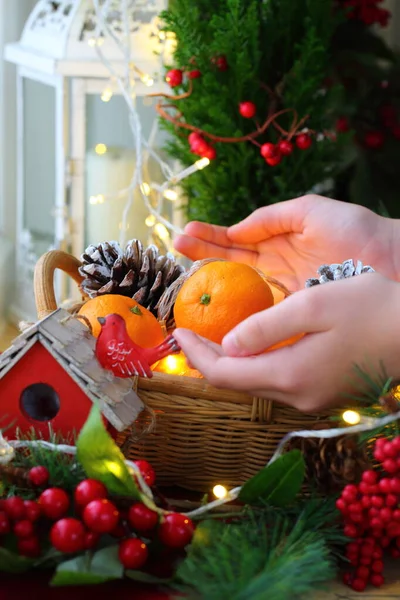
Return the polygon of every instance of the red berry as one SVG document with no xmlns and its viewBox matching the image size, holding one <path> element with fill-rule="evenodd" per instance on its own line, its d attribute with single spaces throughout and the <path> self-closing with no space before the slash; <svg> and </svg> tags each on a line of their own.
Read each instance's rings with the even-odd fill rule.
<svg viewBox="0 0 400 600">
<path fill-rule="evenodd" d="M 268 158 L 265 159 L 266 163 L 273 167 L 274 166 L 276 166 L 281 163 L 282 157 L 280 154 L 276 154 L 275 156 Z"/>
<path fill-rule="evenodd" d="M 239 111 L 241 115 L 245 118 L 252 118 L 255 116 L 256 112 L 256 105 L 252 102 L 248 101 L 244 101 L 239 104 Z"/>
<path fill-rule="evenodd" d="M 267 142 L 262 145 L 260 151 L 264 159 L 269 158 L 277 156 L 279 153 L 276 145 L 272 143 Z"/>
<path fill-rule="evenodd" d="M 97 546 L 98 543 L 100 539 L 100 534 L 93 532 L 87 532 L 85 533 L 84 544 L 84 548 L 87 550 L 91 549 Z"/>
<path fill-rule="evenodd" d="M 183 71 L 179 69 L 173 69 L 169 71 L 168 71 L 165 78 L 166 82 L 172 87 L 176 87 L 182 84 L 183 78 Z"/>
<path fill-rule="evenodd" d="M 347 537 L 352 538 L 356 538 L 357 536 L 357 528 L 353 525 L 349 524 L 344 527 L 344 535 Z"/>
<path fill-rule="evenodd" d="M 374 529 L 382 529 L 383 527 L 383 523 L 379 517 L 373 517 L 370 522 L 370 526 Z"/>
<path fill-rule="evenodd" d="M 160 525 L 158 533 L 161 541 L 167 546 L 173 548 L 184 548 L 192 539 L 194 529 L 192 521 L 185 515 L 178 513 L 170 513 L 165 516 Z"/>
<path fill-rule="evenodd" d="M 382 462 L 385 458 L 382 449 L 378 448 L 379 449 L 375 449 L 373 454 L 376 461 L 378 462 Z"/>
<path fill-rule="evenodd" d="M 348 572 L 343 574 L 343 580 L 344 584 L 349 586 L 350 585 L 353 578 L 353 575 L 350 573 Z"/>
<path fill-rule="evenodd" d="M 154 485 L 156 478 L 154 470 L 152 466 L 145 460 L 138 460 L 134 461 L 134 463 L 139 469 L 143 478 L 148 486 L 151 487 Z"/>
<path fill-rule="evenodd" d="M 397 506 L 398 502 L 397 496 L 391 493 L 388 493 L 385 500 L 386 506 L 387 506 L 391 508 Z"/>
<path fill-rule="evenodd" d="M 383 468 L 386 472 L 390 474 L 394 474 L 399 470 L 399 466 L 398 466 L 396 461 L 392 458 L 388 458 L 384 460 L 382 464 Z"/>
<path fill-rule="evenodd" d="M 382 521 L 387 523 L 392 520 L 392 511 L 391 509 L 387 507 L 383 507 L 380 511 L 380 518 Z"/>
<path fill-rule="evenodd" d="M 370 485 L 374 485 L 377 481 L 378 480 L 378 476 L 376 472 L 372 470 L 368 470 L 363 473 L 362 477 L 362 481 Z"/>
<path fill-rule="evenodd" d="M 392 548 L 391 547 L 390 552 L 391 557 L 396 559 L 400 557 L 400 550 L 397 548 Z"/>
<path fill-rule="evenodd" d="M 384 500 L 383 500 L 382 496 L 374 495 L 371 498 L 371 503 L 373 507 L 378 508 L 382 508 L 384 504 Z"/>
<path fill-rule="evenodd" d="M 336 130 L 343 133 L 348 132 L 350 128 L 348 119 L 344 116 L 337 118 L 336 125 Z"/>
<path fill-rule="evenodd" d="M 358 554 L 360 549 L 358 544 L 355 542 L 350 542 L 347 546 L 347 552 Z"/>
<path fill-rule="evenodd" d="M 379 517 L 379 509 L 374 507 L 371 507 L 368 512 L 370 518 Z"/>
<path fill-rule="evenodd" d="M 384 564 L 382 560 L 374 560 L 371 565 L 371 570 L 375 573 L 382 573 L 382 572 L 384 568 Z"/>
<path fill-rule="evenodd" d="M 397 456 L 397 452 L 396 448 L 392 443 L 391 441 L 386 441 L 386 443 L 382 446 L 382 450 L 385 457 L 388 458 L 396 458 Z"/>
<path fill-rule="evenodd" d="M 193 141 L 191 145 L 191 151 L 195 153 L 201 155 L 210 147 L 206 140 L 200 136 L 198 139 Z"/>
<path fill-rule="evenodd" d="M 25 518 L 25 507 L 24 502 L 21 497 L 13 496 L 6 499 L 4 503 L 4 511 L 6 512 L 10 519 L 15 520 L 19 520 Z"/>
<path fill-rule="evenodd" d="M 277 145 L 278 150 L 282 155 L 286 156 L 290 155 L 293 151 L 294 147 L 293 143 L 288 140 L 281 140 Z"/>
<path fill-rule="evenodd" d="M 18 540 L 17 546 L 19 554 L 25 556 L 33 558 L 40 556 L 41 552 L 38 536 L 33 536 L 28 538 L 22 538 Z"/>
<path fill-rule="evenodd" d="M 382 147 L 384 143 L 384 136 L 382 132 L 378 130 L 374 131 L 371 131 L 365 134 L 364 141 L 364 145 L 369 148 L 374 149 L 378 149 Z"/>
<path fill-rule="evenodd" d="M 392 521 L 386 527 L 386 532 L 388 537 L 392 539 L 398 537 L 400 534 L 400 524 Z"/>
<path fill-rule="evenodd" d="M 371 533 L 375 539 L 380 540 L 382 536 L 382 530 L 379 526 L 377 529 L 373 528 Z"/>
<path fill-rule="evenodd" d="M 390 479 L 390 487 L 391 491 L 395 494 L 399 494 L 400 496 L 400 478 L 396 477 L 394 477 Z"/>
<path fill-rule="evenodd" d="M 389 536 L 385 535 L 380 538 L 380 544 L 382 548 L 386 548 L 390 544 L 391 540 L 390 540 Z"/>
<path fill-rule="evenodd" d="M 352 589 L 355 591 L 361 592 L 365 590 L 367 583 L 366 581 L 360 578 L 355 578 L 351 584 Z"/>
<path fill-rule="evenodd" d="M 130 507 L 128 516 L 128 520 L 131 526 L 136 530 L 140 532 L 150 531 L 157 525 L 158 521 L 158 514 L 147 507 L 142 503 L 135 503 Z"/>
<path fill-rule="evenodd" d="M 397 114 L 396 108 L 392 105 L 382 105 L 379 110 L 379 114 L 381 118 L 383 123 L 386 127 L 390 127 L 395 125 L 396 124 Z"/>
<path fill-rule="evenodd" d="M 398 522 L 400 521 L 400 509 L 395 509 L 393 512 L 393 519 Z"/>
<path fill-rule="evenodd" d="M 312 139 L 309 134 L 304 133 L 296 136 L 296 143 L 297 147 L 301 150 L 307 150 L 312 144 Z"/>
<path fill-rule="evenodd" d="M 377 587 L 381 587 L 384 583 L 384 577 L 380 574 L 373 574 L 370 579 L 370 583 L 374 586 Z"/>
<path fill-rule="evenodd" d="M 359 559 L 359 563 L 360 565 L 369 566 L 371 563 L 372 558 L 370 557 L 362 557 Z M 355 564 L 354 566 L 356 566 Z"/>
<path fill-rule="evenodd" d="M 47 488 L 40 496 L 38 501 L 44 515 L 51 520 L 59 520 L 68 510 L 70 502 L 67 494 L 62 488 Z"/>
<path fill-rule="evenodd" d="M 192 145 L 196 142 L 197 142 L 204 139 L 203 138 L 202 135 L 197 132 L 193 131 L 188 137 L 189 144 Z"/>
<path fill-rule="evenodd" d="M 26 519 L 17 522 L 14 526 L 14 532 L 17 537 L 22 538 L 29 538 L 33 536 L 34 532 L 34 528 L 32 522 Z"/>
<path fill-rule="evenodd" d="M 193 70 L 192 70 L 187 73 L 189 79 L 193 79 L 200 78 L 202 75 L 201 71 L 197 69 Z"/>
<path fill-rule="evenodd" d="M 47 468 L 43 466 L 36 466 L 31 468 L 28 474 L 29 479 L 32 484 L 36 486 L 42 487 L 48 484 L 49 478 L 49 472 Z"/>
<path fill-rule="evenodd" d="M 79 483 L 75 490 L 74 496 L 76 504 L 81 507 L 83 507 L 93 500 L 107 497 L 107 489 L 103 483 L 97 480 L 91 479 L 86 479 Z"/>
<path fill-rule="evenodd" d="M 56 522 L 52 527 L 50 533 L 50 541 L 54 548 L 64 553 L 75 553 L 81 551 L 85 548 L 85 539 L 86 533 L 82 522 L 74 518 L 63 518 Z"/>
<path fill-rule="evenodd" d="M 378 484 L 380 492 L 387 494 L 391 491 L 391 481 L 389 478 L 385 477 L 383 477 L 379 482 Z"/>
<path fill-rule="evenodd" d="M 360 493 L 368 495 L 370 493 L 370 489 L 372 486 L 363 481 L 361 481 L 359 485 L 359 489 Z"/>
<path fill-rule="evenodd" d="M 210 160 L 214 160 L 216 158 L 217 154 L 215 148 L 209 145 L 208 145 L 206 149 L 201 154 L 202 157 L 207 158 Z"/>
<path fill-rule="evenodd" d="M 365 508 L 369 508 L 371 505 L 371 501 L 369 496 L 363 496 L 361 499 L 361 503 L 364 509 Z"/>
<path fill-rule="evenodd" d="M 382 437 L 377 439 L 375 443 L 375 449 L 377 448 L 382 449 L 384 445 L 385 445 L 388 440 L 386 438 Z"/>
<path fill-rule="evenodd" d="M 214 57 L 212 60 L 213 63 L 217 66 L 218 70 L 222 71 L 226 71 L 228 69 L 228 65 L 227 60 L 225 56 L 217 56 L 219 57 Z"/>
<path fill-rule="evenodd" d="M 146 562 L 148 555 L 148 550 L 146 544 L 141 540 L 137 538 L 130 538 L 121 542 L 119 549 L 119 559 L 125 569 L 135 570 L 141 568 Z"/>
<path fill-rule="evenodd" d="M 32 522 L 36 521 L 40 518 L 41 514 L 41 508 L 39 504 L 35 501 L 31 500 L 26 500 L 25 502 L 24 500 L 25 511 L 25 515 L 28 520 Z"/>
<path fill-rule="evenodd" d="M 345 513 L 347 510 L 347 505 L 342 498 L 338 498 L 338 499 L 336 502 L 336 507 L 340 512 Z"/>
<path fill-rule="evenodd" d="M 369 570 L 366 566 L 360 566 L 356 571 L 356 577 L 364 580 L 368 580 L 370 571 Z"/>
<path fill-rule="evenodd" d="M 11 528 L 8 516 L 4 511 L 0 511 L 0 536 L 8 534 L 10 532 Z"/>
<path fill-rule="evenodd" d="M 381 559 L 383 555 L 383 551 L 382 550 L 379 546 L 375 546 L 374 551 L 372 555 L 372 557 L 374 560 L 377 559 Z"/>
<path fill-rule="evenodd" d="M 364 545 L 361 549 L 361 556 L 365 557 L 369 557 L 372 556 L 374 549 L 374 548 L 372 545 L 368 544 L 369 545 Z"/>
<path fill-rule="evenodd" d="M 354 502 L 350 504 L 349 504 L 348 508 L 350 512 L 356 512 L 358 513 L 362 511 L 362 506 L 360 502 Z"/>
<path fill-rule="evenodd" d="M 354 484 L 349 484 L 344 487 L 342 495 L 345 493 L 351 495 L 353 498 L 354 500 L 357 496 L 358 492 L 358 487 Z"/>
<path fill-rule="evenodd" d="M 108 499 L 99 499 L 91 501 L 84 509 L 83 514 L 83 520 L 89 529 L 97 533 L 109 533 L 114 530 L 117 525 L 119 518 L 119 513 L 114 504 L 112 504 Z"/>
</svg>

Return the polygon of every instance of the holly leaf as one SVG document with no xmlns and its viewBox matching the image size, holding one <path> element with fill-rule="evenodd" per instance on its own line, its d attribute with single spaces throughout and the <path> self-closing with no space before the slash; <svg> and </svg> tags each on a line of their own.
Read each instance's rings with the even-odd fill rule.
<svg viewBox="0 0 400 600">
<path fill-rule="evenodd" d="M 304 458 L 299 450 L 292 450 L 277 459 L 265 468 L 260 471 L 243 485 L 239 495 L 239 500 L 247 504 L 253 504 L 266 503 L 273 506 L 281 507 L 290 504 L 295 498 L 300 490 L 304 480 L 305 470 Z"/>
<path fill-rule="evenodd" d="M 25 557 L 19 555 L 11 551 L 4 547 L 0 547 L 0 572 L 16 574 L 25 572 L 29 570 L 34 567 L 37 562 L 37 559 Z"/>
<path fill-rule="evenodd" d="M 100 411 L 97 405 L 94 405 L 85 424 L 82 429 L 77 441 L 77 458 L 89 478 L 93 478 L 103 482 L 111 493 L 137 498 L 141 497 L 133 477 L 125 463 L 124 456 L 107 431 L 103 423 Z"/>
<path fill-rule="evenodd" d="M 49 585 L 56 586 L 81 585 L 90 585 L 104 583 L 108 581 L 122 579 L 124 570 L 118 558 L 118 546 L 112 546 L 97 551 L 94 555 L 86 554 L 82 555 L 64 562 L 58 565 L 56 572 Z"/>
</svg>

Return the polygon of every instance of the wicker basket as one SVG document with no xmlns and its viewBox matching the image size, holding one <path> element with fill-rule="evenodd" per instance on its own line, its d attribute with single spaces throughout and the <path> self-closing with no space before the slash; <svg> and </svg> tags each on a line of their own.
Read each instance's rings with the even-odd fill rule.
<svg viewBox="0 0 400 600">
<path fill-rule="evenodd" d="M 153 379 L 137 378 L 132 382 L 142 400 L 155 416 L 155 427 L 145 435 L 137 435 L 145 427 L 150 415 L 145 410 L 136 425 L 117 435 L 117 440 L 125 455 L 131 459 L 144 458 L 150 462 L 156 470 L 159 482 L 166 485 L 179 485 L 188 489 L 204 492 L 208 491 L 218 482 L 230 487 L 239 485 L 254 474 L 267 463 L 281 438 L 290 431 L 313 428 L 317 423 L 320 428 L 323 423 L 328 424 L 330 413 L 308 415 L 291 408 L 266 399 L 257 398 L 241 393 L 213 388 L 205 380 L 154 372 Z M 35 272 L 34 287 L 38 318 L 44 318 L 57 308 L 53 286 L 54 270 L 60 269 L 69 275 L 79 284 L 82 279 L 78 271 L 80 264 L 79 259 L 60 251 L 49 251 L 38 261 Z"/>
</svg>

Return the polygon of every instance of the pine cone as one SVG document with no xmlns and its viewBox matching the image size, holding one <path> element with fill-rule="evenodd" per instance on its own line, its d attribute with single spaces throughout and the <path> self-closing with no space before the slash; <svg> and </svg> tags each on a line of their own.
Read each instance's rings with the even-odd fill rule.
<svg viewBox="0 0 400 600">
<path fill-rule="evenodd" d="M 306 481 L 311 487 L 325 494 L 333 493 L 340 490 L 347 484 L 360 481 L 362 472 L 368 468 L 368 460 L 365 450 L 360 446 L 357 436 L 344 436 L 326 439 L 314 438 L 294 438 L 289 445 L 291 450 L 298 449 L 302 452 L 306 466 Z"/>
<path fill-rule="evenodd" d="M 306 280 L 305 287 L 307 288 L 316 285 L 360 275 L 360 274 L 374 272 L 374 269 L 370 266 L 363 266 L 362 261 L 357 261 L 357 265 L 355 267 L 353 260 L 349 259 L 340 264 L 323 265 L 317 270 L 318 278 L 310 278 Z"/>
<path fill-rule="evenodd" d="M 106 294 L 118 294 L 131 297 L 156 315 L 156 307 L 162 294 L 184 271 L 184 267 L 176 263 L 175 259 L 172 254 L 160 255 L 156 246 L 151 245 L 144 249 L 142 243 L 138 240 L 132 240 L 127 243 L 124 251 L 118 243 L 113 241 L 89 246 L 81 256 L 82 265 L 78 271 L 84 278 L 80 286 L 83 293 L 91 298 Z M 167 327 L 172 315 L 166 315 Z"/>
</svg>

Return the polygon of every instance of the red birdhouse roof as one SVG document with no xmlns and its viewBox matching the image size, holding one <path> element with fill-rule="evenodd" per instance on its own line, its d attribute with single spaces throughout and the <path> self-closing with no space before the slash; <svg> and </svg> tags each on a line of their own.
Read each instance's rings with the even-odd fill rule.
<svg viewBox="0 0 400 600">
<path fill-rule="evenodd" d="M 38 341 L 57 361 L 93 402 L 97 402 L 106 419 L 119 431 L 123 430 L 134 422 L 144 406 L 138 395 L 132 390 L 132 380 L 118 378 L 101 367 L 96 358 L 95 353 L 96 340 L 91 334 L 86 326 L 63 309 L 58 309 L 50 315 L 28 329 L 13 341 L 12 345 L 0 356 L 0 381 Z"/>
</svg>

